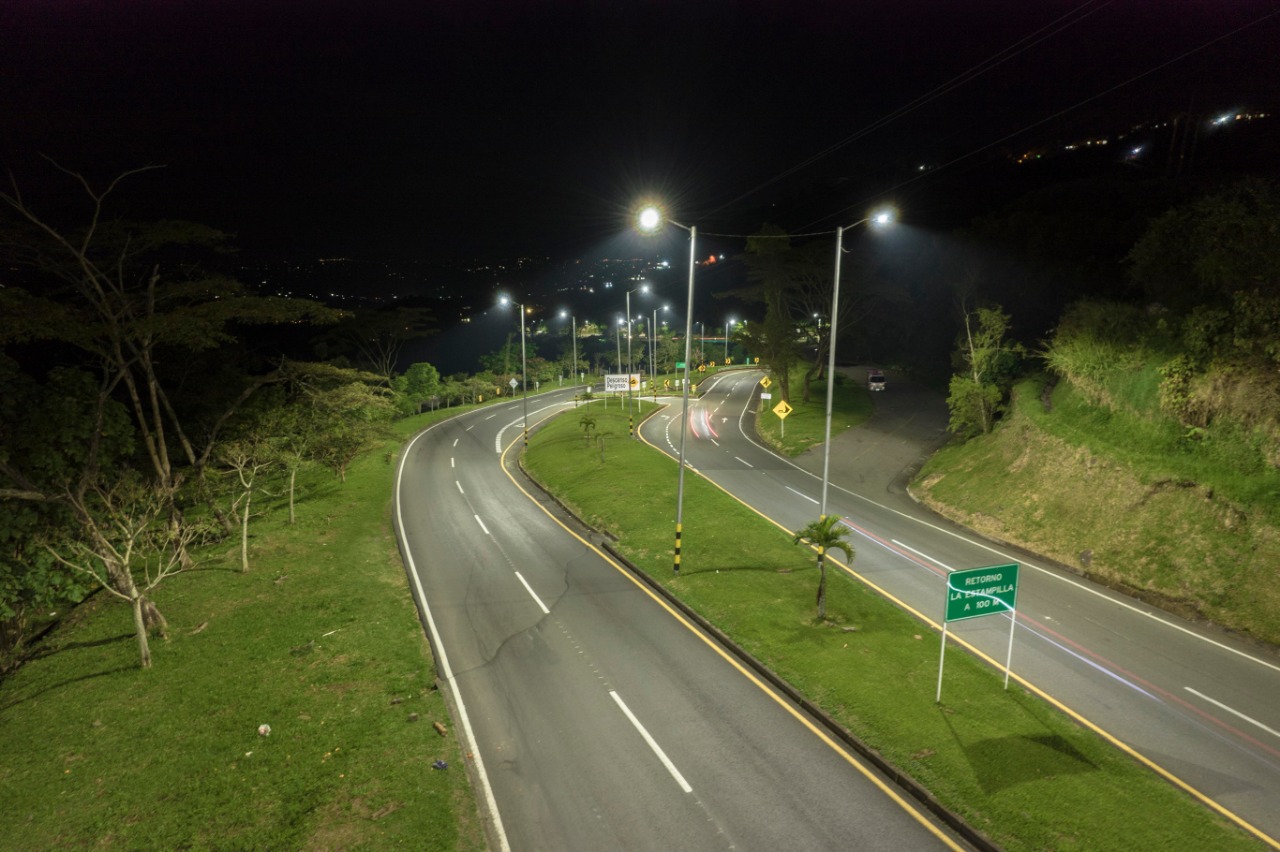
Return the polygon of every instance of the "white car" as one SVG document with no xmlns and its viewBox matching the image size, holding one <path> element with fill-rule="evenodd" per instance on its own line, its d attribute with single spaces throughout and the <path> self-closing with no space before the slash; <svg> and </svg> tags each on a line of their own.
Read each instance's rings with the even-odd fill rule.
<svg viewBox="0 0 1280 852">
<path fill-rule="evenodd" d="M 868 388 L 872 391 L 884 391 L 886 388 L 886 379 L 883 373 L 877 370 L 873 370 L 868 373 Z"/>
</svg>

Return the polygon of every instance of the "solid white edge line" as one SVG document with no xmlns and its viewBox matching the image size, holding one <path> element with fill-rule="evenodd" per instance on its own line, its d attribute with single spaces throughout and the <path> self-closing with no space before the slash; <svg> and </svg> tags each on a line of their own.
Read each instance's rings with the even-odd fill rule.
<svg viewBox="0 0 1280 852">
<path fill-rule="evenodd" d="M 685 793 L 692 793 L 692 788 L 672 762 L 621 698 L 616 691 L 610 689 L 610 695 L 621 710 L 627 717 Z"/>
<path fill-rule="evenodd" d="M 783 486 L 789 491 L 815 504 L 819 504 L 820 501 L 805 494 L 789 486 Z"/>
<path fill-rule="evenodd" d="M 1275 737 L 1280 738 L 1280 732 L 1277 731 L 1237 710 L 1206 695 L 1188 686 L 1184 686 L 1185 690 L 1207 702 L 1252 724 Z"/>
<path fill-rule="evenodd" d="M 534 591 L 530 585 L 520 572 L 516 570 L 515 575 L 520 581 L 537 604 L 544 614 L 550 614 L 549 610 Z"/>
<path fill-rule="evenodd" d="M 935 564 L 949 572 L 953 572 L 957 570 L 946 564 L 896 539 L 889 540 L 894 544 L 926 560 Z"/>
<path fill-rule="evenodd" d="M 403 553 L 432 638 L 432 647 L 438 659 L 441 675 L 449 686 L 467 744 L 466 752 L 470 753 L 487 809 L 492 818 L 493 832 L 497 839 L 500 852 L 510 852 L 510 846 L 463 697 L 452 672 L 444 646 L 436 625 L 416 568 L 408 542 L 403 540 Z M 401 502 L 399 498 L 405 462 L 414 443 L 434 426 L 421 432 L 410 441 L 402 453 L 395 486 L 395 508 L 397 523 L 397 532 L 402 538 L 404 528 Z"/>
<path fill-rule="evenodd" d="M 481 528 L 485 535 L 490 536 L 491 534 L 479 516 L 480 515 L 474 515 L 475 519 Z"/>
</svg>

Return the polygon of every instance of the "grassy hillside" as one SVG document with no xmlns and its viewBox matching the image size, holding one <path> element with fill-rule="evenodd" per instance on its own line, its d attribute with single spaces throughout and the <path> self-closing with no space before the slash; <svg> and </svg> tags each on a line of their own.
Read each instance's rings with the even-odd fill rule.
<svg viewBox="0 0 1280 852">
<path fill-rule="evenodd" d="M 943 449 L 924 466 L 912 487 L 915 494 L 938 511 L 984 533 L 1042 553 L 1086 575 L 1128 589 L 1172 609 L 1208 619 L 1271 643 L 1280 643 L 1280 471 L 1266 463 L 1265 448 L 1245 425 L 1219 419 L 1211 430 L 1189 429 L 1159 412 L 1161 359 L 1149 349 L 1115 347 L 1099 351 L 1092 368 L 1080 361 L 1075 380 L 1064 380 L 1049 390 L 1042 380 L 1015 387 L 1011 413 L 991 435 Z"/>
<path fill-rule="evenodd" d="M 281 482 L 272 482 L 251 529 L 251 570 L 239 573 L 237 541 L 229 540 L 196 555 L 201 569 L 170 578 L 154 596 L 170 623 L 170 640 L 153 642 L 154 668 L 140 669 L 129 609 L 100 594 L 62 620 L 27 664 L 0 682 L 0 794 L 4 801 L 0 849 L 482 849 L 485 841 L 460 750 L 392 535 L 388 510 L 398 438 L 353 463 L 344 484 L 318 469 L 301 479 L 297 525 L 288 525 Z M 405 433 L 434 415 L 403 422 Z"/>
</svg>

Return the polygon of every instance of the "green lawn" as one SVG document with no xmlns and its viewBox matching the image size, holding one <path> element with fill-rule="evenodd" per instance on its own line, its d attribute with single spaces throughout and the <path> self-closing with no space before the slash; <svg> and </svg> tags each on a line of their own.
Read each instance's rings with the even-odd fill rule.
<svg viewBox="0 0 1280 852">
<path fill-rule="evenodd" d="M 446 704 L 434 685 L 434 666 L 405 578 L 388 519 L 394 456 L 398 440 L 354 463 L 344 484 L 319 471 L 303 480 L 297 525 L 288 527 L 280 498 L 261 501 L 267 515 L 252 522 L 251 572 L 238 574 L 236 541 L 198 555 L 202 569 L 169 579 L 154 597 L 170 623 L 171 639 L 153 642 L 154 668 L 139 669 L 129 609 L 101 595 L 71 612 L 41 646 L 39 656 L 0 683 L 0 849 L 484 849 L 482 829 Z"/>
<path fill-rule="evenodd" d="M 588 446 L 577 416 L 558 418 L 533 436 L 524 463 L 531 474 L 593 526 L 612 532 L 626 557 L 728 635 L 986 835 L 1007 849 L 1252 849 L 1263 844 L 1014 682 L 1006 693 L 1001 687 L 1002 672 L 957 649 L 948 649 L 942 705 L 935 704 L 939 635 L 927 624 L 892 605 L 862 583 L 836 571 L 829 585 L 827 622 L 817 622 L 814 601 L 817 579 L 813 553 L 792 544 L 790 535 L 697 476 L 686 477 L 681 575 L 672 575 L 677 469 L 671 460 L 626 437 L 627 421 L 601 409 L 595 413 L 605 448 L 603 459 L 595 442 Z"/>
<path fill-rule="evenodd" d="M 793 457 L 825 442 L 827 381 L 812 381 L 809 402 L 803 402 L 801 372 L 795 369 L 790 378 L 791 395 L 787 401 L 792 410 L 784 419 L 773 411 L 782 399 L 780 384 L 772 376 L 766 392 L 772 394 L 770 399 L 761 401 L 758 419 L 758 433 L 773 448 L 785 455 Z M 837 436 L 847 429 L 860 424 L 870 417 L 873 407 L 870 395 L 866 388 L 838 374 L 836 390 L 833 396 L 831 434 Z"/>
</svg>

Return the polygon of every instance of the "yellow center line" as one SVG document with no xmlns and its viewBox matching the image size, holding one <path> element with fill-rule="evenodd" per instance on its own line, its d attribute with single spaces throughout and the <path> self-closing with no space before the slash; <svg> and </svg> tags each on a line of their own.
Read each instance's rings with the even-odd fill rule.
<svg viewBox="0 0 1280 852">
<path fill-rule="evenodd" d="M 566 532 L 596 554 L 662 608 L 674 619 L 804 726 L 878 788 L 951 849 L 957 852 L 964 849 L 866 765 L 803 714 L 732 655 L 688 620 L 664 599 L 611 556 L 570 528 L 557 518 L 536 498 L 517 481 L 508 468 L 506 461 L 507 452 L 518 442 L 512 440 L 500 456 L 500 463 L 503 471 L 516 488 Z"/>
</svg>

